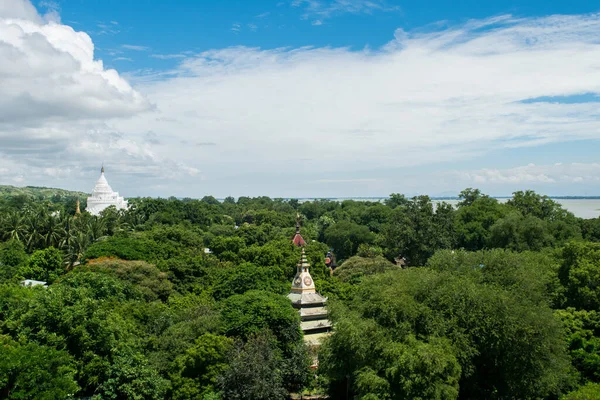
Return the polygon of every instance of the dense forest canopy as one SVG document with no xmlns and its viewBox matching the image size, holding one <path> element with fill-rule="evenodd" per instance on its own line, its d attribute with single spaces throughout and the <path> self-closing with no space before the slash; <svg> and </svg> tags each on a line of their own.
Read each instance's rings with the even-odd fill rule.
<svg viewBox="0 0 600 400">
<path fill-rule="evenodd" d="M 0 195 L 0 398 L 15 399 L 93 398 L 98 399 L 286 399 L 290 393 L 321 393 L 336 399 L 600 399 L 600 218 L 580 220 L 551 199 L 531 191 L 517 192 L 504 204 L 474 189 L 464 190 L 457 207 L 434 203 L 426 195 L 410 198 L 394 193 L 385 202 L 320 200 L 304 202 L 263 197 L 183 199 L 135 198 L 126 212 L 108 208 L 98 217 L 75 212 L 78 193 L 2 191 Z M 318 350 L 318 369 L 310 369 L 317 351 L 304 345 L 297 312 L 286 297 L 301 251 L 291 243 L 298 215 L 317 291 L 327 297 L 334 330 Z M 332 250 L 338 267 L 332 272 L 325 266 L 325 255 Z M 44 280 L 49 286 L 21 287 L 22 279 Z"/>
</svg>

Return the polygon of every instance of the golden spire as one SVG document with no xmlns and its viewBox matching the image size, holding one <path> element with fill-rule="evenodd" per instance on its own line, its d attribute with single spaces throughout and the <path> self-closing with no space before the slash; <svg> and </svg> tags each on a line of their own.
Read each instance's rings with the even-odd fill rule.
<svg viewBox="0 0 600 400">
<path fill-rule="evenodd" d="M 101 173 L 103 174 L 105 172 L 104 167 L 102 162 Z"/>
<path fill-rule="evenodd" d="M 81 214 L 80 207 L 80 201 L 78 198 L 76 201 L 76 207 L 75 214 L 76 216 Z"/>
<path fill-rule="evenodd" d="M 308 261 L 304 248 L 302 248 L 301 254 L 301 258 L 299 264 L 298 262 L 298 266 L 301 270 L 301 272 L 308 272 L 309 266 L 310 268 L 310 264 Z"/>
</svg>

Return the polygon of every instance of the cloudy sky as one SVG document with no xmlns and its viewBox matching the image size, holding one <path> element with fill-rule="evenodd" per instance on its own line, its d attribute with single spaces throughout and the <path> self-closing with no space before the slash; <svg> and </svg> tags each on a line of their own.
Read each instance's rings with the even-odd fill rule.
<svg viewBox="0 0 600 400">
<path fill-rule="evenodd" d="M 595 1 L 529 1 L 499 0 L 484 8 L 481 1 L 417 0 L 297 0 L 200 2 L 187 0 L 137 2 L 133 0 L 79 1 L 0 0 L 0 184 L 48 186 L 90 191 L 104 162 L 110 184 L 124 196 L 225 196 L 320 197 L 383 196 L 391 193 L 447 195 L 475 186 L 494 196 L 529 188 L 551 195 L 600 195 L 600 5 Z"/>
</svg>

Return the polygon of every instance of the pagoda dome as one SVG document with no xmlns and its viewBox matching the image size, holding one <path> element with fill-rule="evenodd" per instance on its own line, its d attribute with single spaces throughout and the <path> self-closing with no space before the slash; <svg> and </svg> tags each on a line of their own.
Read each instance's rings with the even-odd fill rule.
<svg viewBox="0 0 600 400">
<path fill-rule="evenodd" d="M 93 215 L 99 215 L 101 211 L 111 206 L 115 206 L 119 210 L 128 208 L 127 200 L 120 196 L 118 192 L 114 192 L 107 180 L 104 173 L 104 167 L 102 167 L 101 174 L 94 187 L 90 196 L 87 201 L 87 206 L 86 210 Z"/>
</svg>

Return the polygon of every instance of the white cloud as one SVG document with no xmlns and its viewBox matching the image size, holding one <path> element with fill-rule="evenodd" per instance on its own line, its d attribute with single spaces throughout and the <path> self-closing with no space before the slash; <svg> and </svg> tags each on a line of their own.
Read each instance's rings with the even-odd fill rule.
<svg viewBox="0 0 600 400">
<path fill-rule="evenodd" d="M 182 54 L 154 54 L 150 55 L 150 57 L 158 59 L 161 59 L 166 60 L 171 59 L 186 58 L 186 55 Z"/>
<path fill-rule="evenodd" d="M 353 51 L 343 48 L 309 48 L 262 50 L 254 48 L 236 47 L 210 51 L 183 60 L 179 68 L 155 79 L 139 76 L 138 86 L 158 107 L 162 120 L 143 116 L 118 123 L 119 131 L 139 129 L 169 132 L 177 138 L 219 142 L 218 149 L 199 153 L 197 148 L 179 146 L 177 140 L 169 141 L 161 150 L 201 169 L 208 176 L 229 176 L 246 171 L 321 174 L 314 179 L 327 178 L 329 174 L 347 174 L 339 179 L 347 179 L 356 171 L 368 169 L 378 171 L 468 159 L 491 150 L 531 147 L 556 142 L 584 139 L 600 139 L 600 115 L 597 104 L 525 103 L 520 101 L 541 96 L 565 96 L 587 92 L 600 93 L 600 18 L 597 14 L 529 19 L 515 19 L 508 16 L 473 22 L 447 30 L 414 34 L 399 31 L 398 38 L 379 51 Z"/>
<path fill-rule="evenodd" d="M 375 179 L 364 178 L 361 178 L 357 179 L 319 179 L 314 182 L 320 183 L 331 184 L 346 184 L 365 183 L 376 182 L 379 180 Z"/>
<path fill-rule="evenodd" d="M 443 163 L 466 161 L 492 150 L 509 149 L 585 139 L 600 139 L 600 114 L 596 103 L 522 103 L 524 99 L 600 92 L 600 15 L 588 15 L 517 19 L 507 16 L 471 22 L 450 29 L 420 33 L 397 31 L 393 40 L 381 49 L 356 51 L 344 48 L 287 48 L 266 50 L 241 46 L 186 55 L 176 69 L 134 75 L 135 91 L 116 71 L 105 70 L 101 62 L 93 59 L 94 46 L 89 36 L 57 23 L 45 23 L 41 17 L 29 15 L 26 7 L 19 12 L 29 19 L 0 18 L 0 44 L 0 59 L 15 60 L 0 67 L 0 157 L 11 164 L 11 176 L 43 176 L 43 168 L 71 168 L 71 179 L 80 179 L 104 159 L 116 171 L 138 176 L 126 187 L 140 195 L 148 187 L 165 187 L 163 195 L 188 195 L 267 194 L 277 196 L 345 195 L 352 185 L 354 194 L 371 195 L 405 190 L 404 176 L 422 167 L 448 169 Z M 507 171 L 489 166 L 489 170 L 437 175 L 455 185 L 477 181 L 489 184 L 597 185 L 589 171 L 572 167 L 576 157 L 564 157 L 562 166 L 572 168 L 561 175 L 553 169 L 526 166 Z M 412 178 L 411 191 L 428 192 L 433 183 L 421 177 Z M 331 186 L 341 190 L 330 194 L 323 191 Z M 442 185 L 443 190 L 462 189 Z"/>
<path fill-rule="evenodd" d="M 58 3 L 54 1 L 50 0 L 43 0 L 38 3 L 38 6 L 46 10 L 46 12 L 44 15 L 44 19 L 48 22 L 52 22 L 59 23 L 61 22 L 60 15 L 60 7 Z"/>
<path fill-rule="evenodd" d="M 104 69 L 102 62 L 93 59 L 94 46 L 89 36 L 82 32 L 76 32 L 70 27 L 54 23 L 40 23 L 29 20 L 4 18 L 0 17 L 0 59 L 11 61 L 0 63 L 0 122 L 7 123 L 40 121 L 50 119 L 71 119 L 102 118 L 131 115 L 149 108 L 149 103 L 113 70 Z"/>
<path fill-rule="evenodd" d="M 321 18 L 329 18 L 333 16 L 346 13 L 355 14 L 371 14 L 376 11 L 385 12 L 396 12 L 400 10 L 400 7 L 390 4 L 384 0 L 297 0 L 293 0 L 291 3 L 293 7 L 302 8 L 304 11 L 303 18 L 308 18 L 312 16 L 317 16 Z"/>
<path fill-rule="evenodd" d="M 117 34 L 121 31 L 114 26 L 118 25 L 113 22 L 115 21 L 111 21 L 111 23 L 97 23 L 96 26 L 100 30 L 93 32 L 93 33 L 97 35 L 115 35 Z"/>
<path fill-rule="evenodd" d="M 540 165 L 530 164 L 513 168 L 503 169 L 482 169 L 474 171 L 458 172 L 453 173 L 466 184 L 470 183 L 485 184 L 550 184 L 554 183 L 561 184 L 569 184 L 576 183 L 597 185 L 600 181 L 600 163 L 556 163 L 548 165 Z"/>
<path fill-rule="evenodd" d="M 125 49 L 137 51 L 148 51 L 150 48 L 146 46 L 135 45 L 127 44 L 120 46 Z"/>
<path fill-rule="evenodd" d="M 0 2 L 0 18 L 13 19 L 22 19 L 39 23 L 43 23 L 43 18 L 39 15 L 35 7 L 27 0 L 16 0 L 6 1 L 4 0 Z"/>
<path fill-rule="evenodd" d="M 171 162 L 159 156 L 152 158 L 138 152 L 133 152 L 131 148 L 144 148 L 135 142 L 135 134 L 120 134 L 129 141 L 126 147 L 110 136 L 116 131 L 105 124 L 113 118 L 126 118 L 152 109 L 151 103 L 114 70 L 105 68 L 102 62 L 94 59 L 94 45 L 88 35 L 56 22 L 59 18 L 50 19 L 39 15 L 31 3 L 20 0 L 0 1 L 0 59 L 11 62 L 0 62 L 0 160 L 10 168 L 8 174 L 0 173 L 1 182 L 13 182 L 16 177 L 29 183 L 47 183 L 66 178 L 67 174 L 57 171 L 82 171 L 104 159 L 111 162 L 120 162 L 126 171 L 128 165 L 163 165 Z M 85 147 L 95 146 L 100 149 L 116 142 L 108 154 L 86 154 Z M 46 2 L 41 6 L 49 10 L 57 10 L 56 3 Z"/>
</svg>

